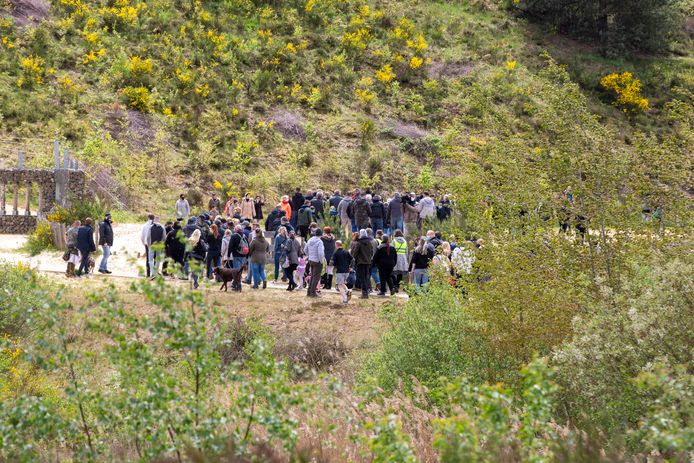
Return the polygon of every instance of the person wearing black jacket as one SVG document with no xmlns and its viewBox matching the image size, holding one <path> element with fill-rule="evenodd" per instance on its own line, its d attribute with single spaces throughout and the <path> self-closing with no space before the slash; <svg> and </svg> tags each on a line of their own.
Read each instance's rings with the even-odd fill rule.
<svg viewBox="0 0 694 463">
<path fill-rule="evenodd" d="M 182 268 L 184 267 L 185 245 L 185 235 L 178 221 L 173 224 L 172 230 L 167 235 L 165 245 L 166 255 Z"/>
<path fill-rule="evenodd" d="M 370 219 L 371 227 L 374 231 L 383 230 L 384 228 L 384 220 L 386 216 L 386 209 L 384 205 L 381 200 L 381 196 L 375 195 L 372 200 L 372 203 L 370 207 Z"/>
<path fill-rule="evenodd" d="M 269 213 L 265 222 L 265 231 L 276 231 L 279 227 L 280 222 L 281 218 L 284 214 L 284 210 L 283 212 L 280 204 L 276 204 L 278 205 Z"/>
<path fill-rule="evenodd" d="M 296 191 L 292 197 L 291 202 L 291 222 L 292 226 L 296 228 L 297 218 L 297 212 L 304 204 L 305 199 L 302 193 L 300 188 L 296 188 Z"/>
<path fill-rule="evenodd" d="M 397 253 L 395 249 L 391 244 L 388 236 L 384 235 L 381 243 L 375 253 L 373 259 L 374 265 L 378 268 L 380 279 L 380 289 L 379 296 L 386 296 L 386 285 L 388 286 L 391 295 L 395 295 L 395 288 L 393 276 L 393 269 L 395 268 L 397 261 Z"/>
<path fill-rule="evenodd" d="M 207 240 L 208 248 L 206 259 L 206 275 L 208 279 L 212 279 L 213 269 L 221 266 L 221 251 L 223 236 L 216 224 L 212 224 L 210 227 L 210 233 Z"/>
<path fill-rule="evenodd" d="M 110 250 L 113 245 L 114 236 L 112 226 L 111 213 L 106 213 L 103 221 L 99 225 L 99 244 L 102 248 L 102 257 L 98 272 L 104 274 L 109 274 L 113 273 L 107 268 L 108 259 L 110 255 Z"/>
<path fill-rule="evenodd" d="M 329 262 L 329 265 L 333 267 L 333 271 L 335 275 L 336 286 L 342 297 L 342 303 L 347 304 L 351 295 L 351 291 L 347 288 L 346 283 L 349 275 L 353 260 L 352 256 L 346 251 L 343 248 L 342 242 L 338 240 L 335 244 L 336 249 Z"/>
<path fill-rule="evenodd" d="M 80 251 L 81 257 L 80 266 L 76 275 L 80 278 L 84 270 L 87 274 L 89 271 L 89 254 L 96 251 L 96 246 L 94 242 L 94 231 L 92 227 L 92 218 L 85 218 L 85 224 L 79 228 L 77 235 L 76 247 Z"/>
</svg>

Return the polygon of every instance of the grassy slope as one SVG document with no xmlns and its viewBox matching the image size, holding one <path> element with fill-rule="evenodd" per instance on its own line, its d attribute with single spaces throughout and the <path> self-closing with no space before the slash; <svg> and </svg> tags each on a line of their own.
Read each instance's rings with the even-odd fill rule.
<svg viewBox="0 0 694 463">
<path fill-rule="evenodd" d="M 85 0 L 54 0 L 49 15 L 34 26 L 20 28 L 5 19 L 0 26 L 0 36 L 8 38 L 0 48 L 0 137 L 59 137 L 84 161 L 108 167 L 113 181 L 104 182 L 137 210 L 144 193 L 159 185 L 154 203 L 189 185 L 210 191 L 213 179 L 232 181 L 232 190 L 277 193 L 298 184 L 323 187 L 363 185 L 412 188 L 444 187 L 444 178 L 471 158 L 472 145 L 492 139 L 521 139 L 530 147 L 551 145 L 551 133 L 538 127 L 531 114 L 549 103 L 533 92 L 545 85 L 543 50 L 564 65 L 586 93 L 588 105 L 627 144 L 637 129 L 668 136 L 671 128 L 661 110 L 678 86 L 693 91 L 692 55 L 606 59 L 588 47 L 551 34 L 512 15 L 490 1 L 458 2 L 399 1 L 377 2 L 323 0 L 274 2 L 189 2 L 120 0 L 114 3 Z M 627 118 L 598 87 L 603 74 L 627 70 L 641 78 L 652 108 L 648 114 Z M 37 164 L 51 162 L 48 148 L 28 148 Z M 378 81 L 376 72 L 389 63 L 396 77 L 389 83 Z M 39 56 L 38 68 L 22 67 L 22 58 Z M 129 88 L 147 88 L 148 98 L 128 96 Z M 357 96 L 357 89 L 375 96 L 369 103 Z M 416 70 L 410 65 L 412 57 L 426 60 Z M 510 72 L 507 61 L 518 61 L 518 67 Z M 421 33 L 427 46 L 416 47 Z M 133 56 L 148 60 L 138 66 Z"/>
</svg>

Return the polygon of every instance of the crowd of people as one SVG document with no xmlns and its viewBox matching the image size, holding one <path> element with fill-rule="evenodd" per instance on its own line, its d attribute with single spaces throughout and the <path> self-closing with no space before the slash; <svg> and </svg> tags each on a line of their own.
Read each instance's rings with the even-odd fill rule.
<svg viewBox="0 0 694 463">
<path fill-rule="evenodd" d="M 434 230 L 436 224 L 451 219 L 454 206 L 446 194 L 438 200 L 427 192 L 401 194 L 396 192 L 386 199 L 368 190 L 357 189 L 343 196 L 338 190 L 326 195 L 322 190 L 303 192 L 297 187 L 292 196 L 284 195 L 265 217 L 263 196 L 231 198 L 224 202 L 213 193 L 204 212 L 194 216 L 184 194 L 180 195 L 174 207 L 176 219 L 163 224 L 153 213 L 142 228 L 140 238 L 145 250 L 146 277 L 154 278 L 159 274 L 191 280 L 196 289 L 201 278 L 214 279 L 220 268 L 237 269 L 239 275 L 245 272 L 245 277 L 232 281 L 231 290 L 241 291 L 243 283 L 265 289 L 267 284 L 266 266 L 270 265 L 274 283 L 286 283 L 286 291 L 306 289 L 308 297 L 318 297 L 322 291 L 336 289 L 347 304 L 353 289 L 361 290 L 361 298 L 367 298 L 375 290 L 380 297 L 399 292 L 404 282 L 412 282 L 418 292 L 428 283 L 430 266 L 435 265 L 453 274 L 471 271 L 472 253 L 469 247 L 457 246 L 452 235 L 445 242 L 441 233 Z M 67 232 L 68 274 L 81 275 L 89 271 L 89 255 L 96 250 L 92 220 L 87 218 L 84 225 L 77 222 Z M 103 252 L 98 271 L 109 275 L 108 260 L 113 240 L 112 218 L 107 213 L 99 227 L 98 243 Z M 422 236 L 421 230 L 432 227 Z M 407 237 L 414 237 L 410 246 Z"/>
</svg>

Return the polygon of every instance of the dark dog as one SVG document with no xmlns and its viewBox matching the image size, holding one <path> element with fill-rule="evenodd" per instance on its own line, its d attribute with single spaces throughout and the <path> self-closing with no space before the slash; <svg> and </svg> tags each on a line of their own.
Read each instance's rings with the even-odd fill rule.
<svg viewBox="0 0 694 463">
<path fill-rule="evenodd" d="M 246 267 L 245 263 L 241 268 L 236 268 L 232 269 L 230 268 L 216 267 L 213 269 L 214 275 L 218 277 L 223 283 L 219 290 L 227 291 L 227 286 L 228 282 L 232 281 L 232 290 L 240 292 L 242 287 L 241 278 L 243 271 Z"/>
</svg>

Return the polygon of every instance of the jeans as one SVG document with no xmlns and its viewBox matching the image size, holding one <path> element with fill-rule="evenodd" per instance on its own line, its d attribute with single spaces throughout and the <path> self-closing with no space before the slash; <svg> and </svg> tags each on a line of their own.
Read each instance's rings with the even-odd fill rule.
<svg viewBox="0 0 694 463">
<path fill-rule="evenodd" d="M 310 269 L 310 279 L 308 289 L 308 296 L 317 296 L 317 289 L 321 278 L 323 265 L 319 262 L 315 262 L 309 261 L 308 266 Z"/>
<path fill-rule="evenodd" d="M 370 274 L 374 281 L 376 286 L 378 287 L 379 286 L 381 281 L 379 277 L 378 270 L 376 266 L 372 266 L 370 272 Z"/>
<path fill-rule="evenodd" d="M 149 274 L 152 278 L 157 275 L 162 251 L 153 249 L 152 247 L 148 247 L 148 263 Z"/>
<path fill-rule="evenodd" d="M 233 259 L 232 269 L 233 268 L 241 268 L 246 262 L 247 257 L 238 257 L 234 256 Z"/>
<path fill-rule="evenodd" d="M 428 269 L 414 269 L 414 280 L 415 284 L 416 292 L 419 292 L 422 286 L 428 284 L 429 280 L 428 273 Z"/>
<path fill-rule="evenodd" d="M 103 253 L 99 268 L 100 271 L 106 271 L 107 267 L 108 259 L 110 255 L 110 246 L 105 244 L 103 246 L 102 244 L 102 249 Z"/>
<path fill-rule="evenodd" d="M 149 246 L 146 246 L 145 244 L 145 248 L 146 266 L 146 276 L 149 277 L 151 276 L 150 270 L 149 257 L 149 250 L 150 250 Z M 187 275 L 187 270 L 186 273 Z"/>
<path fill-rule="evenodd" d="M 250 263 L 250 271 L 252 276 L 253 282 L 253 287 L 256 288 L 260 285 L 261 281 L 266 281 L 266 275 L 265 271 L 264 264 L 260 263 Z"/>
<path fill-rule="evenodd" d="M 400 230 L 404 232 L 404 227 L 403 218 L 401 217 L 399 218 L 391 218 L 391 224 L 390 228 L 393 233 L 396 230 Z"/>
<path fill-rule="evenodd" d="M 352 233 L 358 232 L 359 230 L 359 228 L 354 220 L 350 220 L 351 225 L 351 229 Z"/>
<path fill-rule="evenodd" d="M 371 221 L 371 227 L 374 232 L 374 233 L 378 230 L 383 230 L 384 220 L 381 218 L 372 218 Z"/>
<path fill-rule="evenodd" d="M 213 268 L 221 266 L 221 255 L 211 255 L 209 252 L 206 257 L 206 275 L 208 279 L 211 279 L 213 274 Z"/>
<path fill-rule="evenodd" d="M 281 266 L 280 265 L 281 253 L 275 251 L 274 256 L 274 280 L 277 281 L 279 276 Z"/>
<path fill-rule="evenodd" d="M 193 280 L 193 284 L 194 288 L 198 288 L 199 284 L 199 279 L 202 275 L 203 261 L 195 259 L 189 259 L 192 261 L 191 270 L 191 275 Z"/>
<path fill-rule="evenodd" d="M 80 265 L 78 270 L 77 273 L 78 276 L 82 274 L 84 270 L 86 272 L 84 273 L 89 273 L 89 255 L 90 251 L 88 250 L 84 250 L 80 249 L 80 253 L 81 257 Z"/>
<path fill-rule="evenodd" d="M 361 287 L 362 292 L 362 296 L 368 297 L 369 290 L 371 289 L 370 264 L 358 264 L 356 270 L 356 275 Z"/>
</svg>

